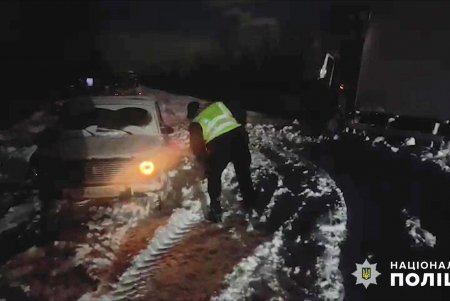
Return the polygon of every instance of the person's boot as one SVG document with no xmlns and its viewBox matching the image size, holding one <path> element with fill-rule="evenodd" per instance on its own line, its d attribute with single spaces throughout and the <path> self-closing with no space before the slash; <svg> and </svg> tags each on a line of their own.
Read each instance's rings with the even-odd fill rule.
<svg viewBox="0 0 450 301">
<path fill-rule="evenodd" d="M 206 217 L 207 220 L 213 223 L 218 223 L 222 221 L 222 210 L 219 208 L 213 208 L 211 207 Z"/>
<path fill-rule="evenodd" d="M 242 209 L 243 209 L 245 213 L 249 213 L 251 214 L 254 208 L 255 207 L 253 202 L 250 202 L 242 201 Z"/>
<path fill-rule="evenodd" d="M 257 191 L 253 191 L 247 198 L 242 201 L 242 206 L 243 210 L 251 216 L 254 210 L 255 211 L 259 214 L 257 215 L 261 214 L 259 206 L 257 206 L 258 201 L 258 193 Z"/>
</svg>

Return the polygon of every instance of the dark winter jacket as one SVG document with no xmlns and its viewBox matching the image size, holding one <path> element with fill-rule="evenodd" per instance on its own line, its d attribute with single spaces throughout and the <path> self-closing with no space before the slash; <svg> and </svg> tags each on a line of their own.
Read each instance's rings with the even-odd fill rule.
<svg viewBox="0 0 450 301">
<path fill-rule="evenodd" d="M 207 163 L 208 153 L 208 149 L 207 145 L 204 140 L 201 125 L 195 122 L 192 122 L 189 127 L 190 141 L 190 147 L 197 160 L 203 165 Z M 239 123 L 245 127 L 247 115 L 245 110 L 241 109 L 237 104 L 231 104 L 227 103 L 226 105 L 233 115 L 233 116 Z"/>
</svg>

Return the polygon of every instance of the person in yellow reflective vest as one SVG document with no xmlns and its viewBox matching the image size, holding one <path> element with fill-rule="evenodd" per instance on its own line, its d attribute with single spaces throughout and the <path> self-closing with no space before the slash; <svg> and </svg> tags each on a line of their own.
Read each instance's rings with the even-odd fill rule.
<svg viewBox="0 0 450 301">
<path fill-rule="evenodd" d="M 223 171 L 230 161 L 233 163 L 238 181 L 243 201 L 244 208 L 248 211 L 255 207 L 256 197 L 251 178 L 250 167 L 251 161 L 251 157 L 248 145 L 248 135 L 245 129 L 245 115 L 244 111 L 236 109 L 231 106 L 227 107 L 224 103 L 220 102 L 212 103 L 201 111 L 199 102 L 192 102 L 188 104 L 187 113 L 187 117 L 192 121 L 189 127 L 190 139 L 190 146 L 192 151 L 196 157 L 197 161 L 203 165 L 208 182 L 208 191 L 210 198 L 210 208 L 207 219 L 213 222 L 217 222 L 221 221 L 222 208 L 220 203 L 221 187 L 221 176 Z"/>
</svg>

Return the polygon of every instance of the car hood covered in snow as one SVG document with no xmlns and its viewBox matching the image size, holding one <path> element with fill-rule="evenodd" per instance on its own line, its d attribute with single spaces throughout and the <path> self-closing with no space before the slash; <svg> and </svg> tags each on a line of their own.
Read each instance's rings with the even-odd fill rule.
<svg viewBox="0 0 450 301">
<path fill-rule="evenodd" d="M 64 160 L 80 160 L 97 158 L 97 159 L 120 158 L 133 158 L 146 153 L 153 152 L 163 145 L 164 139 L 159 136 L 137 135 L 127 135 L 118 137 L 108 136 L 78 137 L 67 137 L 60 140 L 57 147 L 60 157 Z"/>
</svg>

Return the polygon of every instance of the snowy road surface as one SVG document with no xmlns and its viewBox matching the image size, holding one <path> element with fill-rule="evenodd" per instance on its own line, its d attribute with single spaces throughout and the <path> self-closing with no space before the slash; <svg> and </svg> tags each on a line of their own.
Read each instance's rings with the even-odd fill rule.
<svg viewBox="0 0 450 301">
<path fill-rule="evenodd" d="M 349 147 L 353 152 L 333 148 L 334 141 L 326 138 L 315 139 L 304 136 L 297 121 L 277 120 L 250 112 L 248 128 L 252 158 L 252 177 L 259 194 L 263 214 L 249 218 L 242 213 L 239 203 L 241 199 L 233 166 L 229 165 L 222 175 L 224 219 L 221 225 L 213 225 L 202 220 L 208 198 L 205 181 L 198 180 L 198 171 L 191 155 L 187 154 L 168 175 L 172 186 L 169 198 L 164 201 L 160 210 L 145 198 L 135 198 L 128 201 L 83 202 L 68 212 L 65 199 L 58 201 L 62 218 L 57 236 L 52 242 L 34 246 L 41 206 L 34 190 L 3 191 L 0 204 L 0 242 L 6 246 L 8 241 L 17 240 L 1 251 L 2 265 L 0 272 L 0 297 L 15 300 L 188 300 L 341 300 L 358 300 L 365 296 L 355 285 L 350 273 L 361 256 L 386 254 L 370 244 L 370 238 L 377 237 L 378 233 L 358 233 L 359 229 L 366 229 L 360 213 L 372 208 L 374 197 L 367 188 L 374 178 L 362 178 L 363 170 L 337 167 L 359 151 L 358 147 Z M 33 115 L 33 120 L 23 122 L 12 131 L 1 132 L 0 160 L 24 167 L 34 146 L 29 143 L 34 133 L 55 121 L 44 113 Z M 145 93 L 155 96 L 161 105 L 163 119 L 176 129 L 170 138 L 187 149 L 188 137 L 185 107 L 193 98 L 145 88 Z M 431 249 L 436 243 L 436 236 L 422 228 L 414 206 L 401 208 L 398 220 L 407 236 L 407 247 Z M 438 163 L 445 172 L 449 152 L 442 148 L 438 153 L 423 153 L 422 158 Z M 11 179 L 9 168 L 0 170 L 3 179 Z M 375 196 L 386 198 L 390 191 Z M 361 242 L 361 235 L 367 235 L 367 241 Z M 395 146 L 389 145 L 390 151 L 395 153 Z"/>
<path fill-rule="evenodd" d="M 34 246 L 16 254 L 5 254 L 6 261 L 1 269 L 1 296 L 34 300 L 123 300 L 127 298 L 149 300 L 246 300 L 250 298 L 280 300 L 303 298 L 339 300 L 343 297 L 343 278 L 339 271 L 340 245 L 345 238 L 346 210 L 342 194 L 333 181 L 324 171 L 303 160 L 291 148 L 301 147 L 303 142 L 312 140 L 299 135 L 298 125 L 282 126 L 280 120 L 272 120 L 254 113 L 249 113 L 248 129 L 253 160 L 251 168 L 254 182 L 261 194 L 260 201 L 264 208 L 262 216 L 248 218 L 241 212 L 239 202 L 241 200 L 233 166 L 229 165 L 223 175 L 223 205 L 225 209 L 223 224 L 216 226 L 203 221 L 204 204 L 208 202 L 206 182 L 197 180 L 195 166 L 190 154 L 183 158 L 177 167 L 169 173 L 173 187 L 169 204 L 182 203 L 181 208 L 177 209 L 169 205 L 159 211 L 144 200 L 134 199 L 127 202 L 115 202 L 99 204 L 85 202 L 72 211 L 60 211 L 64 218 L 55 241 L 39 246 Z M 19 200 L 11 201 L 0 224 L 3 231 L 34 232 L 32 220 L 40 217 L 35 192 L 31 191 Z M 188 141 L 187 124 L 184 118 L 186 103 L 193 98 L 177 96 L 161 91 L 147 89 L 146 93 L 154 95 L 160 102 L 165 120 L 177 129 L 171 138 L 187 147 Z M 10 146 L 3 152 L 6 157 L 17 156 L 27 161 L 26 156 L 17 155 L 17 151 Z M 12 144 L 15 140 L 9 137 L 4 143 Z M 5 193 L 5 203 L 12 193 Z M 23 224 L 32 230 L 23 230 Z"/>
</svg>

